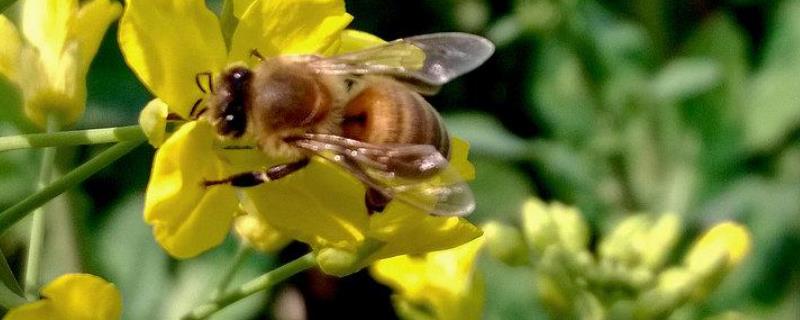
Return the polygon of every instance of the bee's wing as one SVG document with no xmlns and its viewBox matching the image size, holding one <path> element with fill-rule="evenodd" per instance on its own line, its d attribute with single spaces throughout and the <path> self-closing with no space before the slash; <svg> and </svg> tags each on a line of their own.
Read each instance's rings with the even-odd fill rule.
<svg viewBox="0 0 800 320">
<path fill-rule="evenodd" d="M 494 45 L 488 40 L 482 37 L 470 34 L 453 32 L 455 33 L 438 33 L 422 35 L 396 40 L 379 46 L 351 53 L 316 60 L 308 63 L 319 72 L 330 74 L 387 74 L 403 80 L 407 80 L 413 85 L 418 85 L 434 89 L 476 68 L 486 61 L 494 51 Z"/>
<path fill-rule="evenodd" d="M 392 145 L 375 145 L 334 135 L 316 134 L 305 134 L 303 138 L 292 142 L 296 146 L 310 151 L 330 161 L 347 170 L 362 182 L 389 197 L 405 203 L 434 215 L 445 216 L 463 216 L 472 212 L 475 206 L 473 194 L 463 179 L 449 164 L 447 160 L 433 146 L 427 145 L 398 144 Z"/>
</svg>

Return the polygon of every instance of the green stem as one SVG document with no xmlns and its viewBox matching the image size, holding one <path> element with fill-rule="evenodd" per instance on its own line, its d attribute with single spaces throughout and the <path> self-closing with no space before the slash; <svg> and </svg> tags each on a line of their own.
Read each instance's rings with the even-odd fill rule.
<svg viewBox="0 0 800 320">
<path fill-rule="evenodd" d="M 9 150 L 30 148 L 80 145 L 89 144 L 98 144 L 127 141 L 141 141 L 146 138 L 140 126 L 136 125 L 122 127 L 68 131 L 49 133 L 32 134 L 12 136 L 0 137 L 0 152 Z"/>
<path fill-rule="evenodd" d="M 46 225 L 44 217 L 45 207 L 42 206 L 34 210 L 31 226 L 29 246 L 28 250 L 24 284 L 25 295 L 28 299 L 33 300 L 38 296 L 37 292 L 39 276 L 39 269 L 41 254 L 43 248 L 45 229 Z M 56 147 L 45 148 L 42 156 L 36 190 L 39 191 L 46 187 L 51 181 L 56 152 Z M 46 132 L 51 134 L 58 131 L 60 127 L 60 121 L 54 116 L 49 116 L 47 126 Z"/>
<path fill-rule="evenodd" d="M 183 317 L 184 320 L 199 319 L 205 319 L 221 309 L 229 305 L 258 292 L 265 290 L 286 279 L 296 274 L 316 266 L 316 261 L 313 253 L 309 253 L 301 257 L 275 269 L 246 283 L 237 289 L 214 299 L 207 303 L 197 307 Z"/>
<path fill-rule="evenodd" d="M 251 254 L 253 250 L 242 241 L 234 257 L 233 262 L 228 268 L 221 279 L 216 289 L 212 294 L 212 300 L 218 297 L 226 291 L 233 277 L 238 270 Z"/>
<path fill-rule="evenodd" d="M 144 139 L 139 140 L 120 142 L 109 148 L 82 165 L 74 169 L 40 191 L 27 197 L 13 206 L 0 213 L 0 234 L 6 230 L 15 223 L 26 216 L 32 210 L 39 207 L 60 194 L 78 184 L 129 152 L 142 143 Z"/>
</svg>

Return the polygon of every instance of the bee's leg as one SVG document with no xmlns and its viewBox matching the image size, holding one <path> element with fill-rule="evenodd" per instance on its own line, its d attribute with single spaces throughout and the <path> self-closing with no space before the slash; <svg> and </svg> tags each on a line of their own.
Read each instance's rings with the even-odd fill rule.
<svg viewBox="0 0 800 320">
<path fill-rule="evenodd" d="M 256 58 L 259 62 L 263 62 L 265 59 L 257 49 L 252 49 L 250 52 L 250 58 Z"/>
<path fill-rule="evenodd" d="M 385 208 L 387 204 L 391 201 L 391 197 L 386 196 L 385 194 L 378 190 L 370 187 L 367 190 L 365 194 L 365 204 L 367 209 L 368 215 L 372 215 L 377 212 L 382 212 Z"/>
<path fill-rule="evenodd" d="M 250 187 L 259 185 L 266 182 L 277 180 L 305 167 L 309 163 L 309 159 L 307 158 L 295 162 L 273 166 L 266 170 L 262 171 L 256 171 L 240 173 L 221 180 L 205 180 L 202 184 L 206 187 L 222 184 L 229 184 L 235 187 Z"/>
</svg>

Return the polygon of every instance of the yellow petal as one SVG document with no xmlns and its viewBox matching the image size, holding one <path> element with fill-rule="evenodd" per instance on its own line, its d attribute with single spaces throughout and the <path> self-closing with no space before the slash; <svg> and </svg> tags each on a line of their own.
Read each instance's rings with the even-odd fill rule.
<svg viewBox="0 0 800 320">
<path fill-rule="evenodd" d="M 164 249 L 172 255 L 179 258 L 192 257 L 220 243 L 227 234 L 238 205 L 235 190 L 228 185 L 219 185 L 205 188 L 201 183 L 205 180 L 216 180 L 226 177 L 223 165 L 216 157 L 214 147 L 215 133 L 211 125 L 204 121 L 194 121 L 184 125 L 169 138 L 156 153 L 145 199 L 145 221 L 153 226 L 155 238 Z"/>
<path fill-rule="evenodd" d="M 128 64 L 147 87 L 157 96 L 170 106 L 172 111 L 186 118 L 193 104 L 203 94 L 195 84 L 195 75 L 202 72 L 218 72 L 225 64 L 225 46 L 217 17 L 207 9 L 203 0 L 132 0 L 127 2 L 119 27 L 119 39 L 120 47 Z"/>
<path fill-rule="evenodd" d="M 22 41 L 16 28 L 4 15 L 0 15 L 0 74 L 1 74 L 13 82 L 18 82 L 17 77 Z"/>
<path fill-rule="evenodd" d="M 252 3 L 256 1 L 257 0 L 233 0 L 233 12 L 235 17 L 240 18 L 241 18 L 246 11 Z"/>
<path fill-rule="evenodd" d="M 68 26 L 76 13 L 78 8 L 78 0 L 25 0 L 22 5 L 22 32 L 28 42 L 38 51 L 43 61 L 45 61 L 46 69 L 49 69 L 56 65 L 66 44 L 68 32 Z"/>
<path fill-rule="evenodd" d="M 96 276 L 85 274 L 67 274 L 56 279 L 42 289 L 42 295 L 51 303 L 54 310 L 62 319 L 89 320 L 104 320 L 119 319 L 121 314 L 122 300 L 119 292 L 114 285 Z"/>
<path fill-rule="evenodd" d="M 361 183 L 341 169 L 315 157 L 307 167 L 283 178 L 257 187 L 245 189 L 246 193 L 257 209 L 271 224 L 288 236 L 316 247 L 342 247 L 351 249 L 364 239 L 369 220 L 364 204 L 364 195 L 365 189 Z"/>
<path fill-rule="evenodd" d="M 468 161 L 469 143 L 466 141 L 456 137 L 452 137 L 451 140 L 451 147 L 450 164 L 459 174 L 465 181 L 470 181 L 475 179 L 475 170 L 473 165 Z"/>
<path fill-rule="evenodd" d="M 245 202 L 244 209 L 245 214 L 235 218 L 234 224 L 234 228 L 237 234 L 250 246 L 260 251 L 269 253 L 277 251 L 288 245 L 291 240 L 269 224 L 266 218 L 260 214 L 253 208 L 251 203 Z"/>
<path fill-rule="evenodd" d="M 78 40 L 80 44 L 81 63 L 87 70 L 92 60 L 98 49 L 106 30 L 110 24 L 118 18 L 122 8 L 119 3 L 108 0 L 95 0 L 84 4 L 78 12 L 72 24 L 69 28 L 69 38 Z"/>
<path fill-rule="evenodd" d="M 28 303 L 12 309 L 3 318 L 3 320 L 49 320 L 58 319 L 54 310 L 50 302 L 46 300 L 40 300 L 32 303 Z"/>
<path fill-rule="evenodd" d="M 401 301 L 419 305 L 435 315 L 434 319 L 480 319 L 482 311 L 483 285 L 481 279 L 475 275 L 475 262 L 484 241 L 483 236 L 463 245 L 447 250 L 432 252 L 419 256 L 400 256 L 382 260 L 375 262 L 370 270 L 372 274 L 378 281 L 391 287 Z"/>
<path fill-rule="evenodd" d="M 65 47 L 57 61 L 47 63 L 44 52 L 31 47 L 23 48 L 21 56 L 21 74 L 26 76 L 26 80 L 20 82 L 25 103 L 25 110 L 26 116 L 39 125 L 44 127 L 47 121 L 47 115 L 53 114 L 61 118 L 62 123 L 67 124 L 77 121 L 83 113 L 85 107 L 86 93 L 85 69 L 80 64 L 80 49 L 77 42 L 70 42 Z"/>
<path fill-rule="evenodd" d="M 353 17 L 345 12 L 344 1 L 340 0 L 274 0 L 254 2 L 242 16 L 239 24 L 233 36 L 229 61 L 247 61 L 252 49 L 257 49 L 262 55 L 267 57 L 288 54 L 300 54 L 321 53 L 338 41 L 341 32 L 351 21 Z"/>
<path fill-rule="evenodd" d="M 349 29 L 341 32 L 338 46 L 335 51 L 331 52 L 334 54 L 341 54 L 353 52 L 380 45 L 385 43 L 385 41 L 378 37 L 368 33 L 356 30 Z"/>
<path fill-rule="evenodd" d="M 385 242 L 385 246 L 373 255 L 371 259 L 378 259 L 407 254 L 418 254 L 452 248 L 468 242 L 482 235 L 482 231 L 464 218 L 454 217 L 444 217 L 432 216 L 401 202 L 392 201 L 383 213 L 374 214 L 371 218 L 369 237 Z"/>
</svg>

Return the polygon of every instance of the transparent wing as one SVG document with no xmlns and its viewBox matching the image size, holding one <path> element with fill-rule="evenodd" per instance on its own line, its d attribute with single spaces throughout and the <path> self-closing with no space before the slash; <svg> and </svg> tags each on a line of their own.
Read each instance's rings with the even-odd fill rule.
<svg viewBox="0 0 800 320">
<path fill-rule="evenodd" d="M 463 216 L 472 212 L 475 206 L 473 194 L 467 185 L 456 171 L 450 167 L 448 162 L 433 146 L 404 144 L 386 145 L 375 145 L 334 135 L 318 134 L 305 134 L 302 138 L 292 141 L 294 145 L 307 150 L 332 162 L 347 170 L 368 186 L 378 190 L 386 196 L 405 203 L 434 215 L 445 216 Z"/>
<path fill-rule="evenodd" d="M 396 40 L 383 45 L 355 52 L 309 62 L 311 66 L 315 68 L 320 72 L 331 74 L 369 74 L 374 73 L 391 75 L 401 79 L 406 79 L 410 82 L 423 84 L 434 87 L 440 86 L 476 68 L 485 62 L 494 53 L 494 45 L 484 37 L 463 33 L 434 33 Z"/>
</svg>

